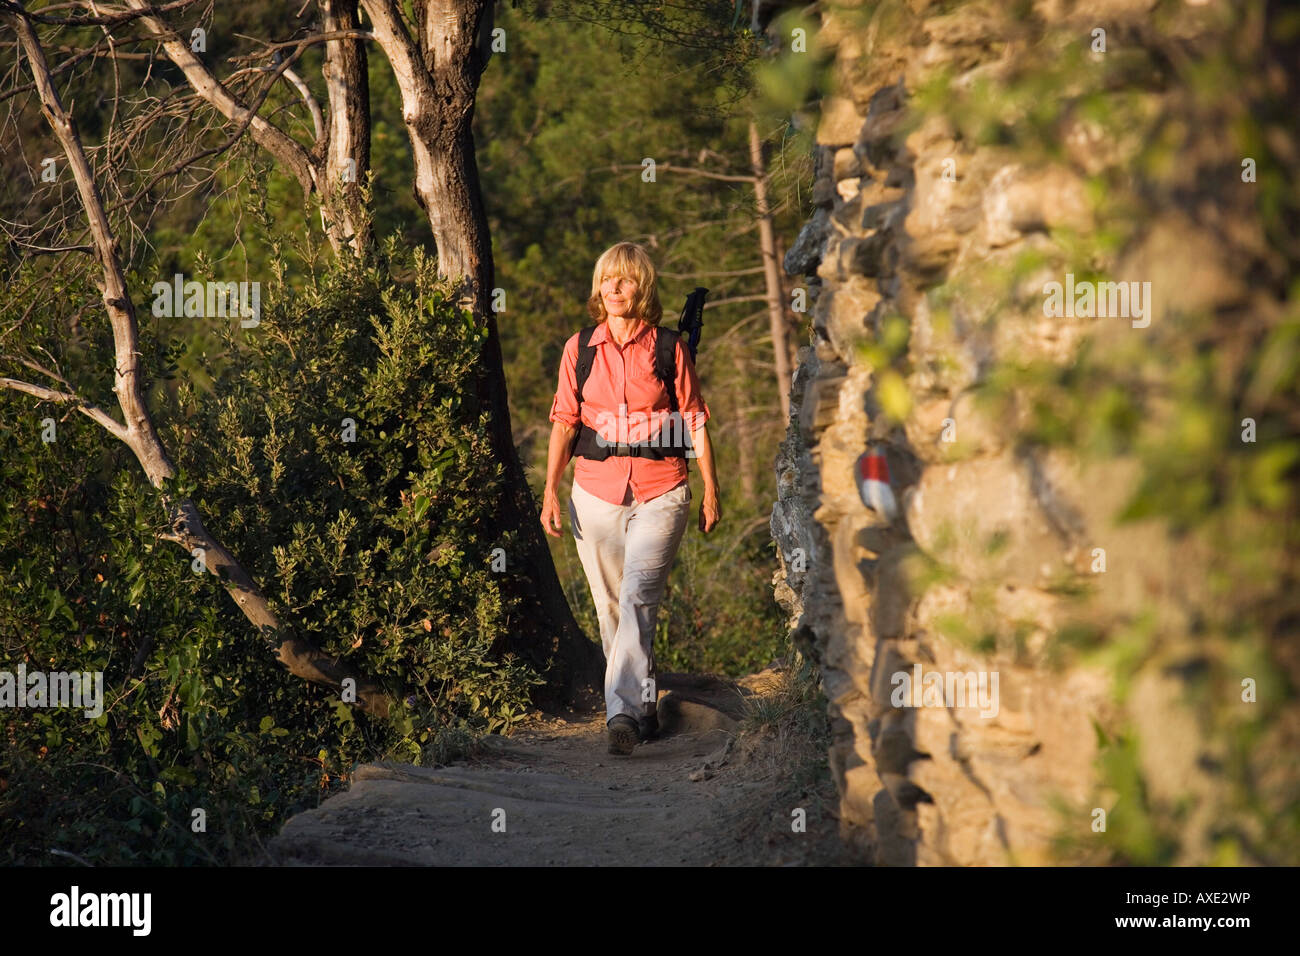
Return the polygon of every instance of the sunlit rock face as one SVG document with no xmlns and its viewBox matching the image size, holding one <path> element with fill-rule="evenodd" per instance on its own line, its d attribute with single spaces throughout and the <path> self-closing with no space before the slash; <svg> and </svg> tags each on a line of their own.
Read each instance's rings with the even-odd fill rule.
<svg viewBox="0 0 1300 956">
<path fill-rule="evenodd" d="M 1235 173 L 1241 161 L 1224 129 L 1199 124 L 1189 90 L 1150 81 L 1154 46 L 1212 42 L 1215 4 L 1190 4 L 1175 20 L 1150 20 L 1151 2 L 1032 4 L 1032 18 L 1015 18 L 1011 4 L 912 1 L 826 11 L 823 34 L 837 40 L 834 95 L 825 99 L 817 138 L 816 209 L 786 255 L 785 269 L 807 287 L 814 332 L 794 376 L 790 428 L 776 463 L 779 489 L 770 527 L 782 561 L 774 582 L 798 647 L 821 665 L 834 731 L 830 762 L 839 789 L 842 835 L 870 862 L 887 865 L 970 865 L 1116 861 L 1105 823 L 1130 800 L 1145 802 L 1137 828 L 1167 812 L 1182 830 L 1159 863 L 1206 863 L 1216 859 L 1212 819 L 1231 786 L 1221 772 L 1224 752 L 1189 690 L 1208 669 L 1228 677 L 1226 706 L 1237 705 L 1239 671 L 1214 669 L 1213 533 L 1184 533 L 1157 513 L 1119 520 L 1151 469 L 1134 448 L 1099 439 L 1037 440 L 1049 415 L 1035 388 L 1078 366 L 1085 347 L 1093 368 L 1114 368 L 1158 391 L 1178 375 L 1176 325 L 1192 314 L 1220 323 L 1225 348 L 1244 343 L 1233 318 L 1255 308 L 1275 317 L 1280 305 L 1270 291 L 1251 287 L 1235 261 L 1269 255 Z M 1108 206 L 1101 188 L 1129 174 L 1161 184 L 1149 208 Z M 1140 125 L 1182 110 L 1177 156 L 1152 159 Z M 1137 795 L 1112 786 L 1119 735 L 1132 742 Z M 980 135 L 977 120 L 944 111 L 943 100 L 969 94 L 994 116 Z M 1154 397 L 1140 411 L 1142 427 L 1177 428 L 1179 409 Z M 1091 407 L 1060 414 L 1106 419 L 1113 396 L 1079 385 L 1074 397 Z M 1294 708 L 1269 732 L 1274 754 L 1296 738 Z M 887 485 L 892 508 L 868 493 L 867 471 Z M 1094 117 L 1112 106 L 1139 124 L 1121 135 L 1113 116 Z M 1205 187 L 1206 168 L 1228 171 L 1220 187 Z M 1038 116 L 1049 96 L 1063 105 Z"/>
</svg>

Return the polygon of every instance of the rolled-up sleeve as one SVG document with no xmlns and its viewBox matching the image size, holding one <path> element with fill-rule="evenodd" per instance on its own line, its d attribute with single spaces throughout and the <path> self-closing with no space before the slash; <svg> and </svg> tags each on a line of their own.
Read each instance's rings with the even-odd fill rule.
<svg viewBox="0 0 1300 956">
<path fill-rule="evenodd" d="M 567 342 L 562 356 L 557 387 L 549 418 L 551 422 L 574 426 L 578 424 L 580 419 L 580 410 L 577 397 L 576 382 L 576 370 L 577 336 L 575 335 Z"/>
<path fill-rule="evenodd" d="M 702 396 L 699 380 L 688 350 L 680 339 L 676 344 L 676 387 L 680 412 L 686 427 L 689 431 L 694 432 L 704 425 L 710 418 L 710 411 Z"/>
</svg>

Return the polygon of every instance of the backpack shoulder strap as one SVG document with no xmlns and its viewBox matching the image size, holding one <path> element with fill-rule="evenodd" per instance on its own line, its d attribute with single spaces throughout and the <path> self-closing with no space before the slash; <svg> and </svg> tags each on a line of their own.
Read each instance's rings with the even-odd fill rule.
<svg viewBox="0 0 1300 956">
<path fill-rule="evenodd" d="M 590 340 L 596 329 L 596 326 L 589 326 L 582 329 L 579 335 L 578 352 L 576 366 L 576 390 L 579 407 L 582 402 L 584 385 L 591 372 L 594 362 L 596 348 L 590 345 Z"/>
<path fill-rule="evenodd" d="M 657 328 L 655 366 L 656 374 L 664 384 L 668 394 L 671 412 L 679 411 L 675 386 L 676 374 L 676 346 L 679 336 L 677 331 L 661 327 Z"/>
</svg>

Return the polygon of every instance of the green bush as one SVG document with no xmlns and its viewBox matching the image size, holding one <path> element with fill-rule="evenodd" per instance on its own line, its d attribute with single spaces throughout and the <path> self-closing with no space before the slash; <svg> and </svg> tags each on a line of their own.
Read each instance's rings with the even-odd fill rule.
<svg viewBox="0 0 1300 956">
<path fill-rule="evenodd" d="M 215 863 L 247 858 L 259 837 L 341 784 L 359 760 L 437 761 L 463 751 L 476 734 L 507 729 L 524 714 L 537 674 L 501 650 L 522 580 L 491 570 L 492 549 L 516 546 L 489 531 L 500 466 L 488 454 L 487 413 L 477 407 L 473 370 L 485 336 L 418 249 L 409 256 L 390 241 L 376 262 L 325 267 L 295 289 L 286 284 L 279 250 L 263 287 L 261 324 L 248 330 L 226 319 L 156 319 L 140 305 L 141 349 L 148 370 L 163 373 L 148 382 L 160 434 L 179 472 L 174 486 L 191 492 L 207 525 L 253 576 L 286 626 L 384 683 L 399 704 L 386 720 L 355 711 L 329 690 L 288 675 L 212 574 L 193 572 L 190 555 L 163 539 L 163 507 L 128 449 L 83 415 L 12 392 L 1 392 L 0 487 L 0 669 L 89 670 L 104 673 L 105 713 L 96 720 L 67 709 L 0 709 L 0 859 L 9 864 L 67 863 L 68 854 L 89 863 Z M 81 344 L 58 332 L 65 314 L 24 325 L 25 348 L 45 347 L 64 370 L 84 370 L 87 396 L 114 410 L 103 371 L 111 348 L 106 319 L 83 316 Z M 57 419 L 57 441 L 42 443 L 40 422 Z M 97 295 L 84 288 L 68 290 L 68 309 Z M 345 417 L 355 421 L 355 442 L 342 441 Z"/>
</svg>

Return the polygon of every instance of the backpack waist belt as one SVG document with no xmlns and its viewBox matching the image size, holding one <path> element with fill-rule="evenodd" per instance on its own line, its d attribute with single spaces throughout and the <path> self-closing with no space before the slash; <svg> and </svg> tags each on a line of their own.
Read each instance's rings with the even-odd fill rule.
<svg viewBox="0 0 1300 956">
<path fill-rule="evenodd" d="M 654 445 L 649 442 L 635 443 L 609 443 L 602 445 L 599 434 L 584 423 L 580 423 L 572 454 L 576 457 L 584 457 L 595 460 L 604 460 L 610 456 L 625 457 L 635 457 L 658 460 L 673 457 L 686 458 L 686 448 L 680 445 Z"/>
</svg>

